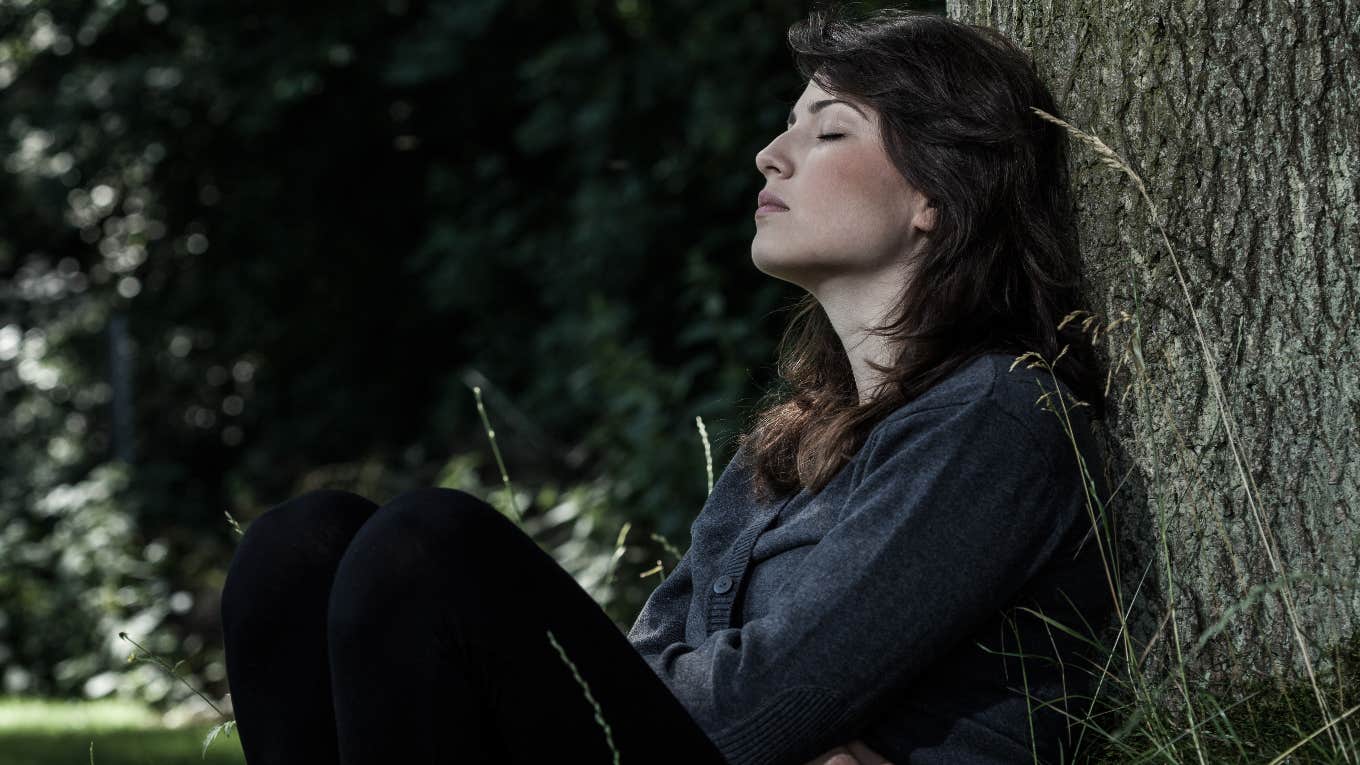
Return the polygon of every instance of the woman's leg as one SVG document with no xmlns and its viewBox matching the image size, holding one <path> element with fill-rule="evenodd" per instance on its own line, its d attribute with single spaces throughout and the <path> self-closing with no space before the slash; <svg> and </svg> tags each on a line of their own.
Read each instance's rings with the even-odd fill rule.
<svg viewBox="0 0 1360 765">
<path fill-rule="evenodd" d="M 221 609 L 227 671 L 234 713 L 247 763 L 258 765 L 338 762 L 326 635 L 326 610 L 334 573 L 349 542 L 378 505 L 352 492 L 316 489 L 273 507 L 249 525 L 237 546 L 223 586 Z"/>
<path fill-rule="evenodd" d="M 347 765 L 385 765 L 389 763 L 611 763 L 612 755 L 593 706 L 547 636 L 549 628 L 599 704 L 622 763 L 722 765 L 721 755 L 592 597 L 521 529 L 485 502 L 459 489 L 431 488 L 407 492 L 381 507 L 355 536 L 339 565 L 330 597 L 328 642 L 341 761 Z"/>
</svg>

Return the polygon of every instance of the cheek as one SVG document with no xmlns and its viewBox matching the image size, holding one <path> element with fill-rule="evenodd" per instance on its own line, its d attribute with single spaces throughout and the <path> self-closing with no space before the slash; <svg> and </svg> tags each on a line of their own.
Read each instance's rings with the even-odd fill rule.
<svg viewBox="0 0 1360 765">
<path fill-rule="evenodd" d="M 825 181 L 818 190 L 818 203 L 826 217 L 825 222 L 829 228 L 856 232 L 871 236 L 884 230 L 890 231 L 901 225 L 899 208 L 902 191 L 896 170 L 886 158 L 878 153 L 866 151 L 849 152 L 824 166 L 822 177 Z"/>
</svg>

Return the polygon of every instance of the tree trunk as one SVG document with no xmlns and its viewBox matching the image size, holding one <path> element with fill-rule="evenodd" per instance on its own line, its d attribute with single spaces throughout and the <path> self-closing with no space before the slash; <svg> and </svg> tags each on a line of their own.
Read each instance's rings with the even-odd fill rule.
<svg viewBox="0 0 1360 765">
<path fill-rule="evenodd" d="M 1233 10 L 1203 3 L 1092 3 L 1075 0 L 948 0 L 950 17 L 999 29 L 1031 54 L 1069 122 L 1100 137 L 1141 176 L 1176 255 L 1170 254 L 1134 182 L 1105 164 L 1085 142 L 1073 141 L 1073 185 L 1089 285 L 1085 306 L 1110 322 L 1124 311 L 1135 317 L 1096 344 L 1116 370 L 1108 395 L 1111 412 L 1101 429 L 1119 526 L 1120 574 L 1132 639 L 1139 651 L 1152 640 L 1145 668 L 1162 678 L 1177 664 L 1177 641 L 1192 685 L 1221 690 L 1234 680 L 1335 671 L 1331 647 L 1355 637 L 1360 563 L 1360 379 L 1356 249 L 1360 239 L 1360 3 L 1317 0 L 1242 2 Z M 1119 361 L 1125 347 L 1140 345 L 1145 372 Z M 1225 616 L 1231 621 L 1196 654 L 1195 642 Z M 1231 442 L 1212 382 L 1215 368 L 1224 398 Z M 1188 288 L 1189 300 L 1177 276 L 1177 261 Z"/>
</svg>

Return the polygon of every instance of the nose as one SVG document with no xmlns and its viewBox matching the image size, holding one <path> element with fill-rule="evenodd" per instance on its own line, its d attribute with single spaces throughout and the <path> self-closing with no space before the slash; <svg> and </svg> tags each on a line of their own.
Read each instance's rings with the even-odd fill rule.
<svg viewBox="0 0 1360 765">
<path fill-rule="evenodd" d="M 782 159 L 772 150 L 778 139 L 776 138 L 755 154 L 755 163 L 758 171 L 763 175 L 767 175 L 767 170 L 773 170 L 777 172 L 784 172 L 782 164 Z"/>
</svg>

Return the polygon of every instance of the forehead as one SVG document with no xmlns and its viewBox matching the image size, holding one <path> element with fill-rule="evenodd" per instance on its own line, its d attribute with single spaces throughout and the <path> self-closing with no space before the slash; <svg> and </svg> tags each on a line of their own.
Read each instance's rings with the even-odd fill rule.
<svg viewBox="0 0 1360 765">
<path fill-rule="evenodd" d="M 814 100 L 819 100 L 833 97 L 834 96 L 822 88 L 813 80 L 808 80 L 803 89 L 797 101 L 797 105 L 801 106 Z"/>
<path fill-rule="evenodd" d="M 815 81 L 810 79 L 805 85 L 801 94 L 790 111 L 790 120 L 795 121 L 806 115 L 834 105 L 838 105 L 845 109 L 851 109 L 872 123 L 875 119 L 874 109 L 867 105 L 858 103 L 856 99 L 846 96 L 834 94 L 820 87 Z M 823 103 L 832 99 L 850 104 L 833 104 Z"/>
</svg>

